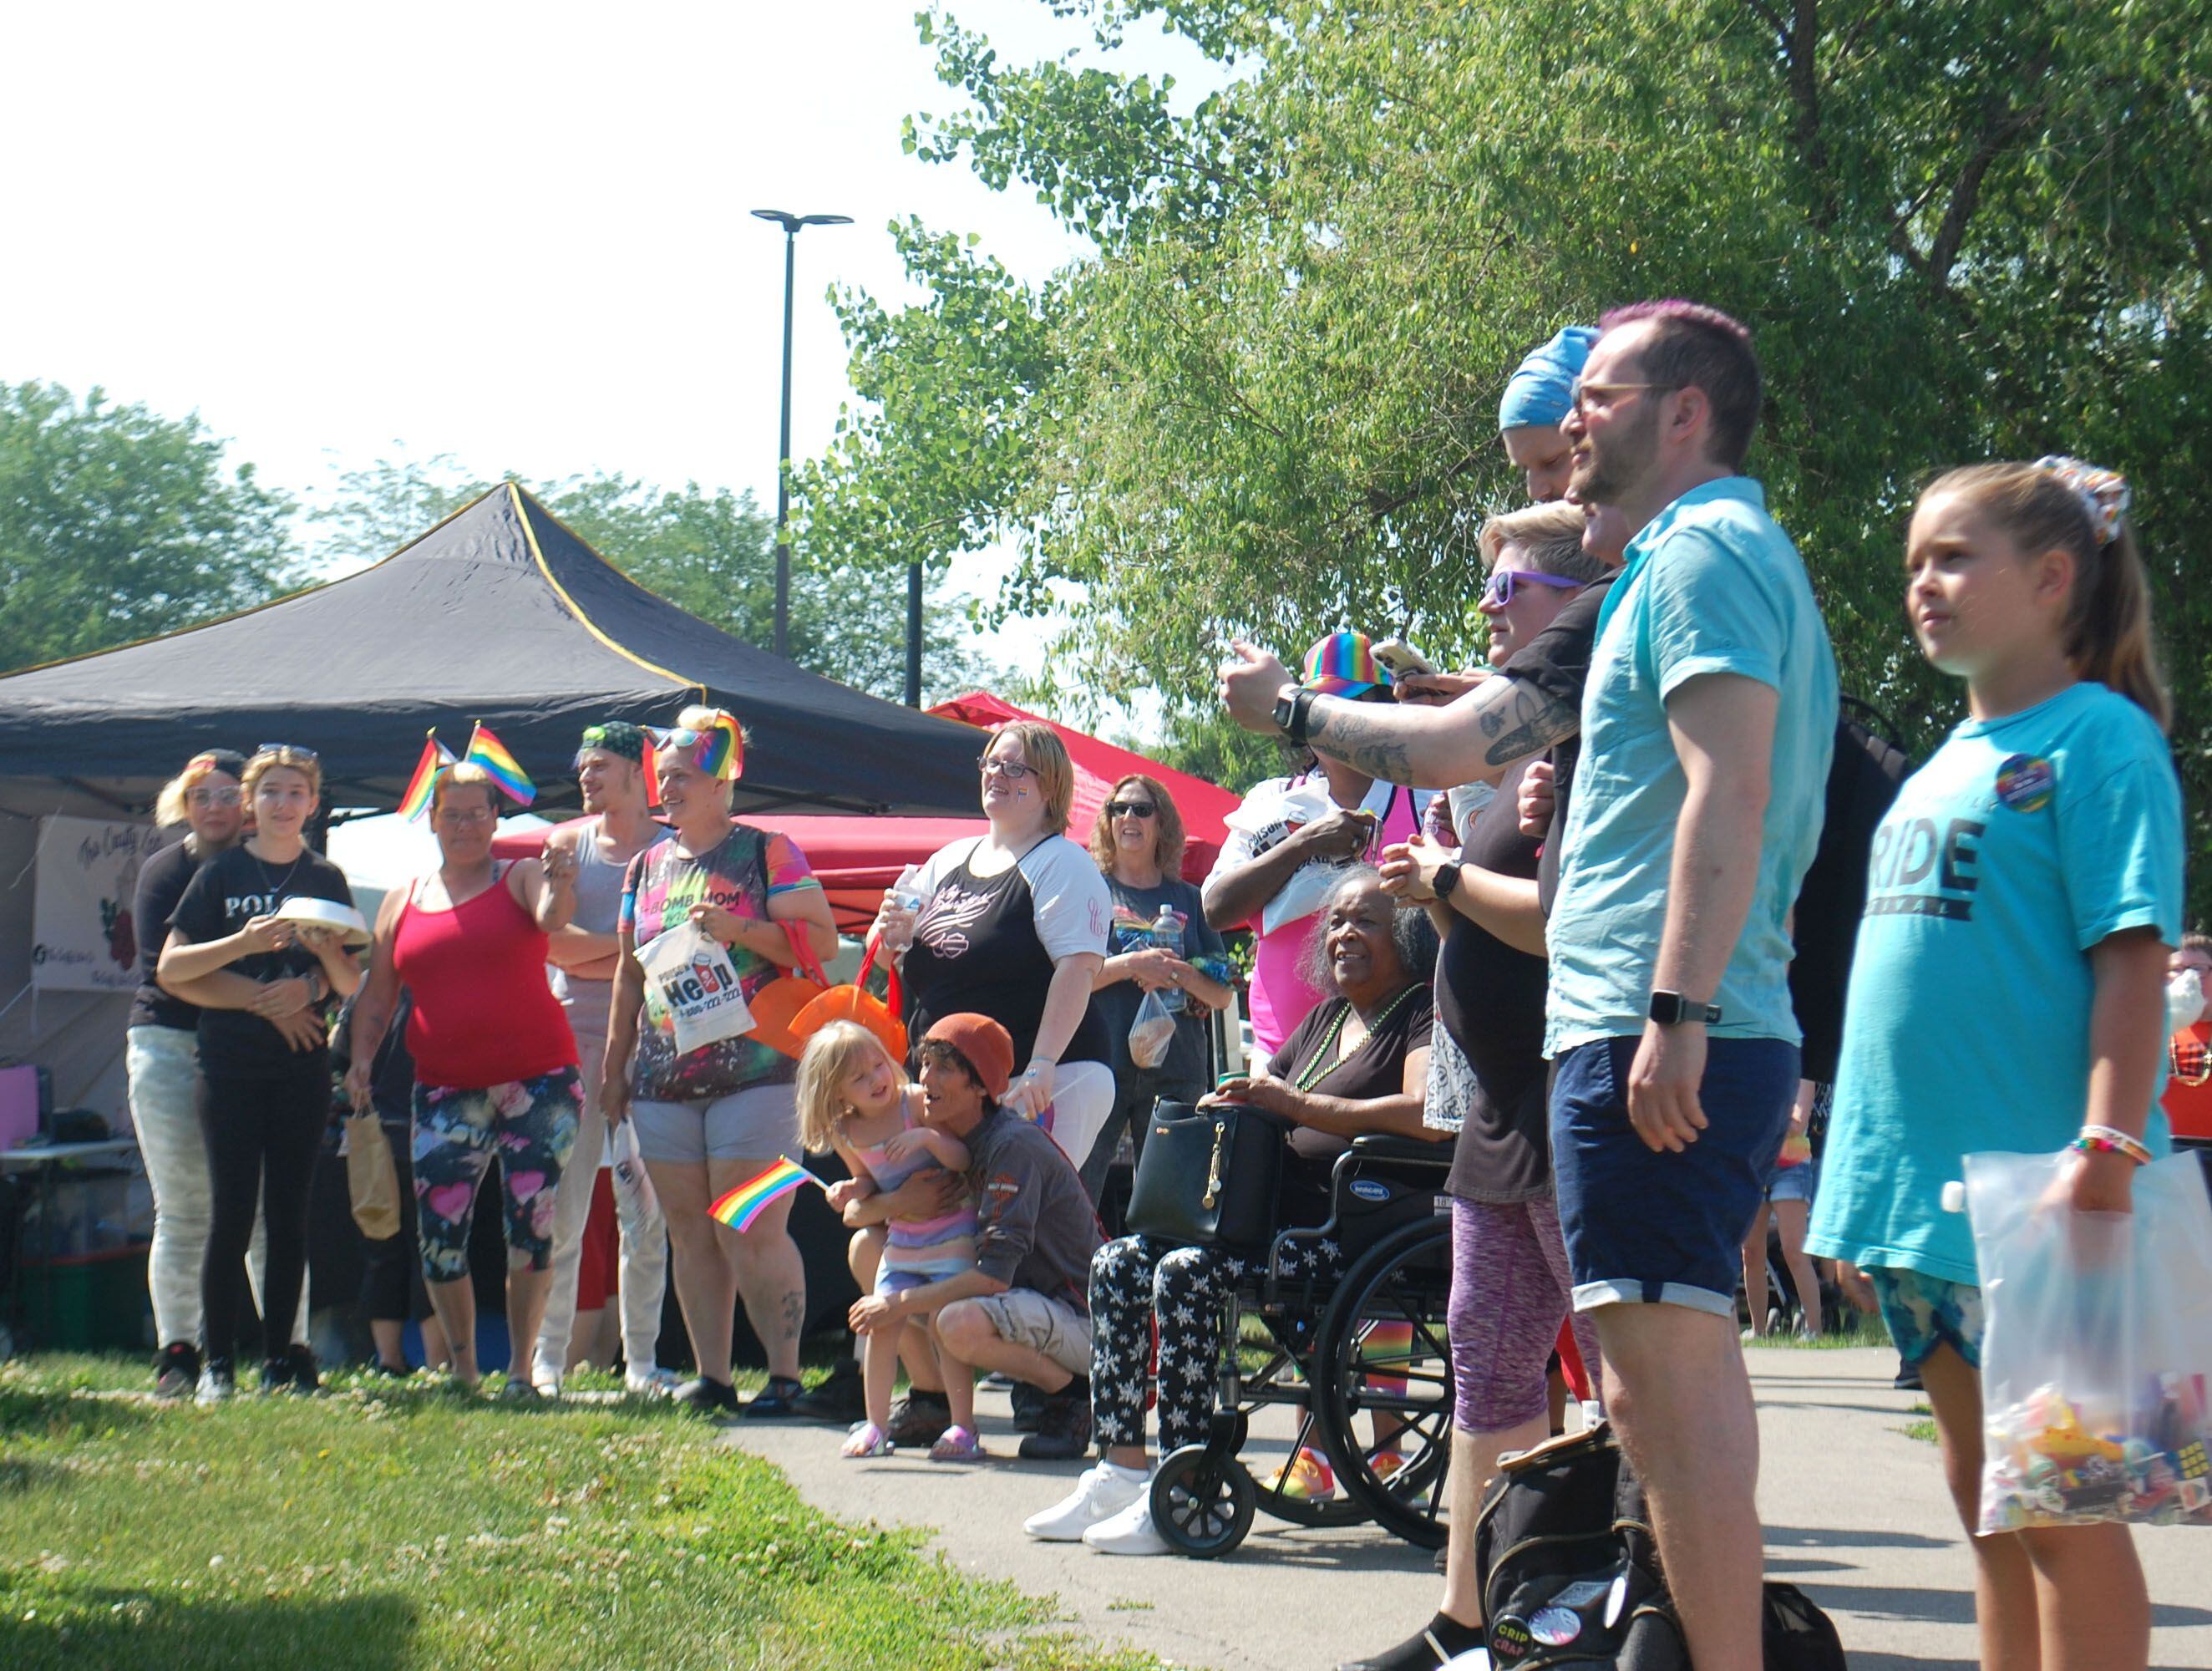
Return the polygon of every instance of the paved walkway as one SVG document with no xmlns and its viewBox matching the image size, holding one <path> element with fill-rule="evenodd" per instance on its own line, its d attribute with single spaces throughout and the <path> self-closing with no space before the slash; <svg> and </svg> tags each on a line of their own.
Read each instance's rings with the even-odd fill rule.
<svg viewBox="0 0 2212 1671">
<path fill-rule="evenodd" d="M 1332 1532 L 1299 1531 L 1261 1516 L 1244 1546 L 1222 1562 L 1107 1558 L 1079 1546 L 1037 1545 L 1021 1535 L 1020 1520 L 1063 1494 L 1077 1465 L 1019 1462 L 1002 1396 L 986 1391 L 981 1399 L 986 1447 L 1005 1459 L 971 1467 L 933 1466 L 921 1455 L 856 1464 L 836 1456 L 836 1434 L 823 1426 L 732 1426 L 729 1440 L 777 1462 L 810 1500 L 842 1516 L 933 1527 L 939 1547 L 961 1567 L 1058 1596 L 1073 1623 L 1094 1638 L 1127 1640 L 1180 1666 L 1231 1671 L 1327 1671 L 1344 1657 L 1394 1642 L 1431 1615 L 1439 1588 L 1428 1556 L 1368 1527 Z M 1888 1351 L 1765 1348 L 1749 1353 L 1760 1408 L 1765 1463 L 1760 1496 L 1771 1575 L 1799 1583 L 1837 1619 L 1854 1671 L 1975 1671 L 1970 1560 L 1942 1485 L 1933 1447 L 1903 1434 L 1915 1398 L 1891 1388 L 1896 1358 Z M 2212 1531 L 2172 1528 L 2137 1534 L 2155 1607 L 2152 1666 L 2164 1671 L 2212 1671 Z"/>
</svg>

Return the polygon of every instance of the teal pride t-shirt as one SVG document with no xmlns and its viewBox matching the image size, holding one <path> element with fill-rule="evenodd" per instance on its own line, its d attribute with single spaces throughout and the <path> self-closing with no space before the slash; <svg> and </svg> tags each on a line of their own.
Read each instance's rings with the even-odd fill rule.
<svg viewBox="0 0 2212 1671">
<path fill-rule="evenodd" d="M 1583 1042 L 1643 1032 L 1665 917 L 1675 829 L 1688 788 L 1668 726 L 1666 700 L 1691 678 L 1735 673 L 1775 689 L 1778 701 L 1755 897 L 1714 1000 L 1724 1012 L 1714 1037 L 1800 1040 L 1787 986 L 1789 914 L 1818 842 L 1837 720 L 1838 679 L 1831 648 L 1799 554 L 1766 512 L 1759 483 L 1734 476 L 1704 484 L 1674 501 L 1630 543 L 1624 572 L 1609 593 L 1583 694 L 1579 765 L 1563 840 L 1562 884 L 1550 922 L 1547 1054 L 1553 1056 Z"/>
<path fill-rule="evenodd" d="M 1968 1218 L 1941 1209 L 1942 1186 L 1963 1176 L 1963 1156 L 1978 1151 L 2054 1152 L 2073 1140 L 2086 1117 L 2094 980 L 2088 951 L 2115 932 L 2147 926 L 2177 944 L 2184 902 L 2180 793 L 2166 741 L 2140 707 L 2100 684 L 2085 682 L 2031 708 L 1991 721 L 1967 720 L 1904 786 L 1873 842 L 1866 907 L 1848 988 L 1843 1052 L 1808 1248 L 1868 1267 L 1904 1267 L 1960 1284 L 1978 1282 Z M 2153 1097 L 2147 1141 L 2155 1153 L 2166 1151 L 2166 1124 Z"/>
</svg>

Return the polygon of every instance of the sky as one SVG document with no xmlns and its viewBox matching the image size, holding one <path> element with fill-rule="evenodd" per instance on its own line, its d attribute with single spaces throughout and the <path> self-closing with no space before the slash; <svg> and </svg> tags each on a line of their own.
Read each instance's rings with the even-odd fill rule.
<svg viewBox="0 0 2212 1671">
<path fill-rule="evenodd" d="M 469 470 L 544 481 L 605 469 L 667 486 L 748 489 L 773 510 L 780 394 L 783 234 L 749 210 L 850 215 L 854 226 L 807 229 L 798 241 L 793 455 L 818 457 L 850 392 L 828 286 L 854 284 L 888 301 L 908 298 L 887 224 L 907 216 L 966 234 L 1031 281 L 1085 252 L 1023 189 L 994 194 L 961 165 L 927 165 L 902 154 L 902 118 L 957 107 L 913 23 L 917 0 L 812 0 L 808 5 L 398 3 L 156 5 L 126 0 L 109 6 L 13 6 L 0 12 L 0 60 L 10 67 L 0 116 L 0 220 L 12 253 L 0 266 L 0 379 L 48 381 L 178 416 L 194 411 L 265 478 L 312 504 L 344 471 L 384 459 L 452 453 Z M 956 0 L 951 14 L 1020 63 L 1086 42 L 1042 0 Z M 1215 76 L 1187 46 L 1144 32 L 1115 61 L 1203 86 Z M 1020 623 L 980 647 L 1003 665 L 1035 670 L 1047 631 Z M 1003 551 L 963 561 L 953 584 L 987 596 L 1010 560 Z"/>
</svg>

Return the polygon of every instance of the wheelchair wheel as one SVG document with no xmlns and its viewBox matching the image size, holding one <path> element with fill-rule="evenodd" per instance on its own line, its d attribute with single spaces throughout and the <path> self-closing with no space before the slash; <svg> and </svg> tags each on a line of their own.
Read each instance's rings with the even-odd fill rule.
<svg viewBox="0 0 2212 1671">
<path fill-rule="evenodd" d="M 1175 1552 L 1197 1559 L 1213 1559 L 1238 1548 L 1250 1529 L 1255 1510 L 1255 1489 L 1250 1473 L 1232 1456 L 1216 1459 L 1205 1443 L 1182 1447 L 1161 1460 L 1150 1489 L 1153 1525 Z"/>
<path fill-rule="evenodd" d="M 1323 1317 L 1313 1370 L 1316 1413 L 1342 1490 L 1364 1513 L 1410 1542 L 1433 1549 L 1444 1542 L 1443 1485 L 1449 1458 L 1454 1391 L 1446 1328 L 1449 1283 L 1449 1222 L 1439 1218 L 1407 1225 L 1360 1257 L 1337 1287 Z M 1376 1431 L 1365 1437 L 1358 1430 L 1370 1422 Z M 1395 1441 L 1381 1443 L 1392 1429 Z"/>
<path fill-rule="evenodd" d="M 1279 1404 L 1297 1409 L 1297 1421 L 1289 1453 L 1278 1463 L 1268 1457 L 1255 1469 L 1248 1462 L 1247 1470 L 1253 1477 L 1257 1508 L 1273 1517 L 1300 1527 L 1316 1528 L 1358 1524 L 1370 1517 L 1370 1512 L 1341 1492 L 1324 1500 L 1296 1496 L 1273 1488 L 1279 1468 L 1289 1463 L 1302 1448 L 1326 1455 L 1328 1447 L 1317 1419 L 1305 1370 L 1313 1355 L 1310 1344 L 1305 1349 L 1304 1360 L 1279 1340 L 1270 1343 L 1267 1364 L 1244 1378 L 1244 1395 L 1254 1408 Z"/>
</svg>

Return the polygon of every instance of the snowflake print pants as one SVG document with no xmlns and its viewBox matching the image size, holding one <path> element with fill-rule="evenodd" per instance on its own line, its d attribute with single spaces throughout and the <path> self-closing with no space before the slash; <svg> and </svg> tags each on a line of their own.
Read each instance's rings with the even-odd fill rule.
<svg viewBox="0 0 2212 1671">
<path fill-rule="evenodd" d="M 1093 1342 L 1091 1389 L 1095 1436 L 1101 1447 L 1143 1445 L 1146 1388 L 1152 1362 L 1155 1322 L 1158 1343 L 1157 1382 L 1161 1454 L 1205 1440 L 1216 1394 L 1224 1306 L 1247 1268 L 1248 1260 L 1218 1249 L 1175 1245 L 1159 1238 L 1133 1236 L 1108 1242 L 1093 1256 L 1090 1283 Z M 1285 1274 L 1304 1274 L 1294 1267 L 1300 1261 L 1318 1267 L 1312 1273 L 1327 1279 L 1341 1274 L 1342 1261 L 1334 1243 L 1294 1245 L 1285 1255 Z"/>
<path fill-rule="evenodd" d="M 467 1249 L 476 1196 L 486 1170 L 495 1158 L 501 1165 L 510 1261 L 540 1272 L 549 1267 L 561 1174 L 575 1145 L 582 1105 L 580 1078 L 574 1066 L 549 1074 L 476 1090 L 416 1085 L 414 1094 L 414 1183 L 423 1275 L 428 1283 L 453 1282 L 469 1274 Z"/>
</svg>

